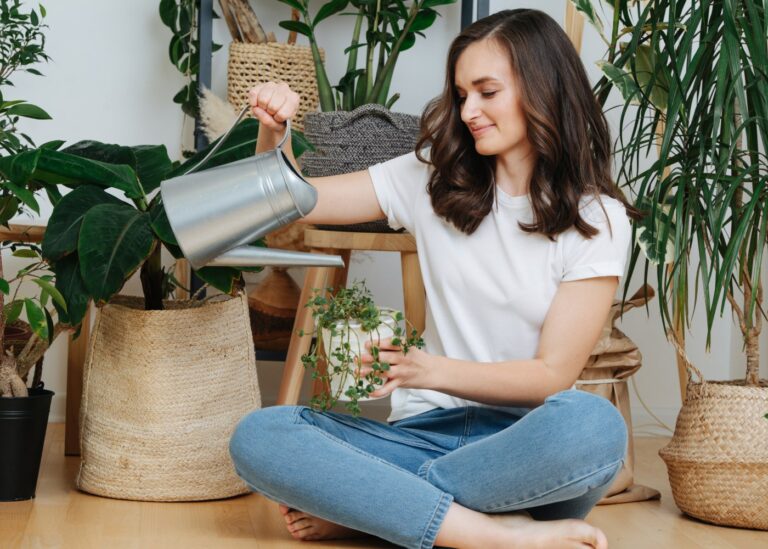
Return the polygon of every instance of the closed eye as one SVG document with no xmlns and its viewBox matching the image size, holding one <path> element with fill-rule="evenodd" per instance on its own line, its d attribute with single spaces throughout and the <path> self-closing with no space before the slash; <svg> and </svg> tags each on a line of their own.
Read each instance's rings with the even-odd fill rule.
<svg viewBox="0 0 768 549">
<path fill-rule="evenodd" d="M 485 98 L 490 98 L 494 96 L 497 92 L 498 91 L 489 91 L 485 92 L 482 92 L 482 96 Z"/>
</svg>

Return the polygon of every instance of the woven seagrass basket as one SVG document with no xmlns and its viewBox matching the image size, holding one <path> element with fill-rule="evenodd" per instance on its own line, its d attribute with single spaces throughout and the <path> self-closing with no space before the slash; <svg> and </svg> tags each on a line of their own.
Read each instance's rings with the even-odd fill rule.
<svg viewBox="0 0 768 549">
<path fill-rule="evenodd" d="M 701 373 L 689 364 L 689 376 L 692 368 L 697 374 L 701 382 L 695 382 L 689 377 L 685 402 L 678 416 L 674 435 L 670 443 L 658 452 L 667 465 L 674 501 L 684 513 L 707 522 L 721 525 L 768 530 L 768 420 L 765 416 L 768 411 L 768 380 L 762 380 L 759 386 L 746 386 L 743 381 L 705 381 Z"/>
<path fill-rule="evenodd" d="M 319 177 L 336 175 L 364 170 L 373 165 L 413 151 L 417 142 L 420 126 L 420 116 L 393 112 L 378 104 L 366 104 L 352 111 L 317 112 L 308 114 L 305 121 L 305 136 L 314 146 L 316 150 L 305 152 L 300 159 L 303 174 L 309 177 Z M 319 225 L 323 229 L 347 231 L 378 232 L 394 232 L 383 219 L 372 222 L 350 225 Z"/>
<path fill-rule="evenodd" d="M 304 116 L 309 112 L 316 111 L 319 103 L 315 69 L 310 47 L 287 43 L 274 43 L 258 44 L 238 42 L 231 42 L 229 48 L 228 75 L 228 101 L 238 110 L 248 102 L 248 90 L 257 84 L 271 81 L 287 83 L 293 91 L 299 94 L 300 98 L 299 110 L 292 120 L 293 126 L 302 132 L 304 128 Z M 324 51 L 320 50 L 321 58 L 324 58 Z"/>
<path fill-rule="evenodd" d="M 122 499 L 153 501 L 188 501 L 218 499 L 248 493 L 249 489 L 235 473 L 228 451 L 229 440 L 236 424 L 244 415 L 261 406 L 246 296 L 242 295 L 221 301 L 168 301 L 163 311 L 143 311 L 143 299 L 120 296 L 98 310 L 86 358 L 80 421 L 81 462 L 76 484 L 79 489 L 98 495 Z"/>
</svg>

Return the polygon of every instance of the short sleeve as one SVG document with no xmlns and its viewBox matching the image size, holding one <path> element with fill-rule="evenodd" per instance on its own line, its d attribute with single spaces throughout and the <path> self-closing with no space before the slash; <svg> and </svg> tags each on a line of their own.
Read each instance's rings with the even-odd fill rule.
<svg viewBox="0 0 768 549">
<path fill-rule="evenodd" d="M 586 239 L 574 227 L 563 233 L 563 272 L 562 281 L 570 281 L 605 276 L 623 276 L 628 255 L 631 236 L 631 225 L 625 209 L 622 203 L 610 197 L 601 197 L 605 212 L 597 200 L 593 200 L 581 209 L 581 216 L 592 226 L 598 230 L 598 234 Z"/>
<path fill-rule="evenodd" d="M 419 160 L 414 152 L 372 166 L 368 169 L 380 207 L 385 214 L 390 227 L 395 230 L 403 228 L 414 234 L 414 217 L 415 205 L 422 194 L 426 193 L 426 187 L 429 176 L 430 166 Z"/>
</svg>

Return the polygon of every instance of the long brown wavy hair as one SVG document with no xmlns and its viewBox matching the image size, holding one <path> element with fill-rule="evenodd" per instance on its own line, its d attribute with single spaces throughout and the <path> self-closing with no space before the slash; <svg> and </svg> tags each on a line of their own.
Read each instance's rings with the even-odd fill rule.
<svg viewBox="0 0 768 549">
<path fill-rule="evenodd" d="M 599 232 L 581 217 L 579 210 L 580 197 L 592 194 L 598 201 L 600 192 L 624 203 L 630 217 L 638 219 L 642 216 L 625 198 L 611 178 L 611 140 L 607 122 L 593 93 L 581 60 L 566 34 L 552 18 L 541 11 L 530 9 L 503 10 L 471 24 L 453 40 L 448 55 L 445 85 L 441 95 L 431 101 L 423 113 L 420 137 L 416 147 L 418 159 L 435 166 L 427 185 L 434 211 L 466 234 L 472 234 L 492 208 L 496 195 L 494 156 L 484 156 L 476 152 L 474 140 L 465 123 L 461 120 L 459 96 L 455 86 L 455 67 L 460 56 L 469 45 L 482 40 L 494 40 L 508 56 L 520 89 L 521 105 L 526 117 L 527 135 L 537 157 L 530 184 L 530 198 L 534 216 L 531 224 L 519 224 L 523 231 L 544 234 L 551 239 L 573 226 L 587 239 Z M 422 148 L 432 145 L 428 160 L 422 153 Z"/>
</svg>

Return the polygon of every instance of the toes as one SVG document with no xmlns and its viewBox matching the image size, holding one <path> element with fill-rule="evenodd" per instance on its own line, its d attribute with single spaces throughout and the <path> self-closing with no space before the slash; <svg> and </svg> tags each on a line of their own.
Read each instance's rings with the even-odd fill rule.
<svg viewBox="0 0 768 549">
<path fill-rule="evenodd" d="M 279 509 L 281 514 L 284 515 L 285 515 L 291 511 L 293 510 L 289 507 L 283 504 L 279 504 Z"/>
<path fill-rule="evenodd" d="M 296 511 L 289 511 L 284 517 L 288 525 L 292 524 L 298 520 L 308 518 L 308 515 L 302 512 Z"/>
</svg>

